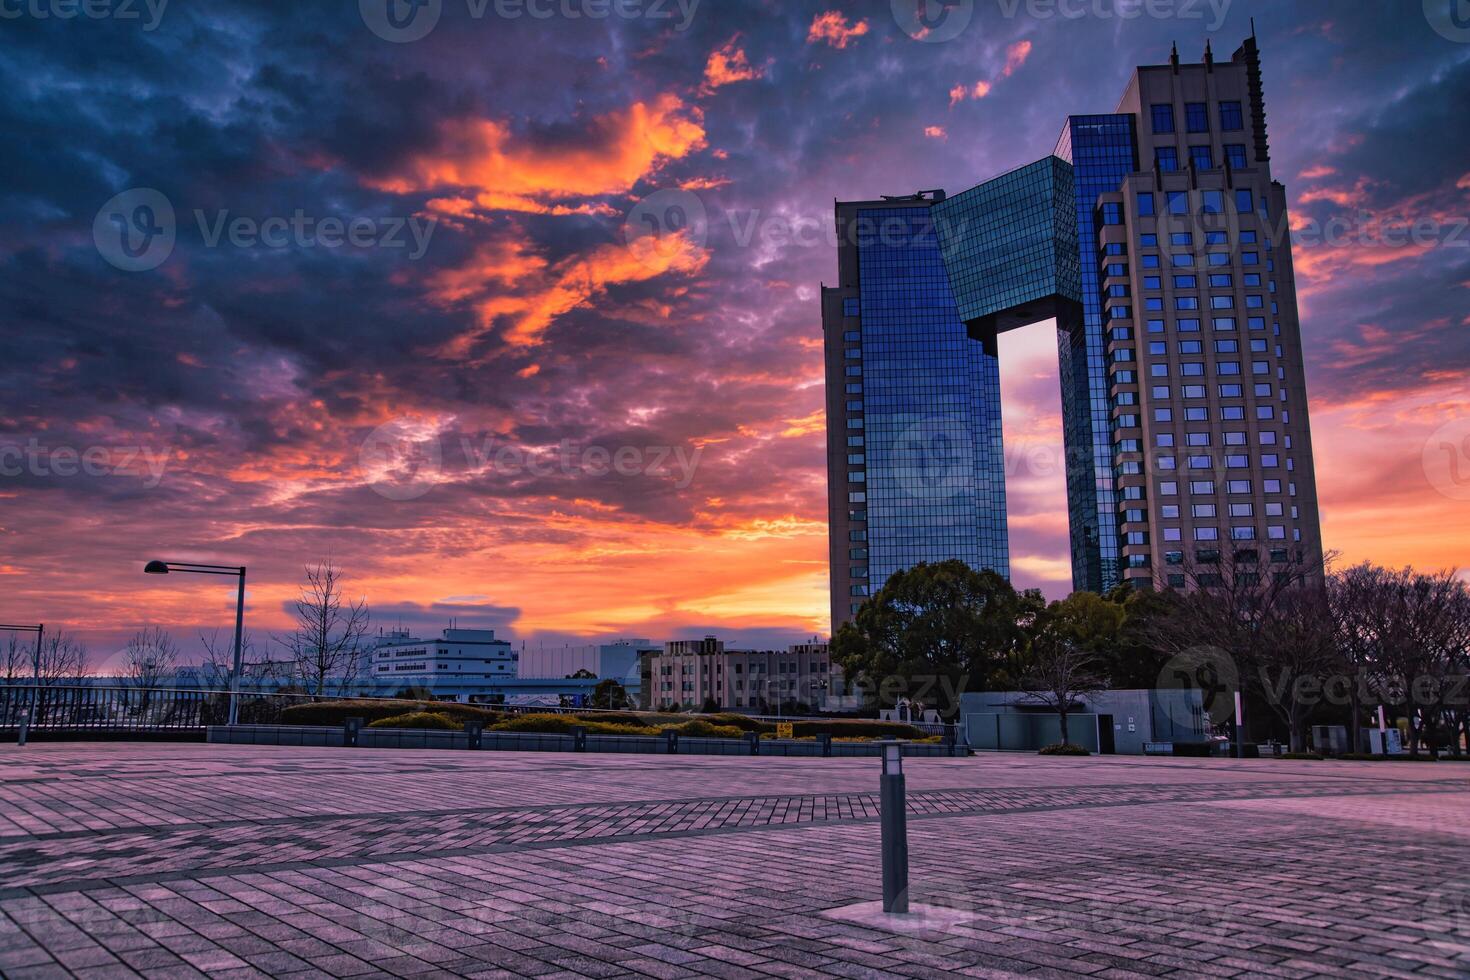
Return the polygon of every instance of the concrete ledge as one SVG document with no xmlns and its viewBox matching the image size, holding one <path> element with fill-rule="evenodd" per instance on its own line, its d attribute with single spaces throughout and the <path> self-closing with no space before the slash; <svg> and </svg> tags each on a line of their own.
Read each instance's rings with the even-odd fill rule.
<svg viewBox="0 0 1470 980">
<path fill-rule="evenodd" d="M 206 742 L 221 744 L 344 747 L 343 729 L 339 727 L 275 725 L 208 726 Z M 363 727 L 358 734 L 358 748 L 450 749 L 465 750 L 470 746 L 465 732 L 433 729 L 394 729 Z M 480 750 L 575 752 L 575 736 L 562 734 L 483 731 Z M 585 751 L 601 753 L 668 754 L 668 742 L 661 736 L 587 735 Z M 744 739 L 681 737 L 677 744 L 677 754 L 750 756 L 751 750 Z M 761 756 L 798 757 L 822 757 L 822 743 L 814 741 L 762 739 L 759 746 Z M 873 757 L 879 753 L 875 743 L 833 742 L 833 757 Z M 939 744 L 909 744 L 904 747 L 906 757 L 944 757 L 950 755 L 949 747 Z"/>
</svg>

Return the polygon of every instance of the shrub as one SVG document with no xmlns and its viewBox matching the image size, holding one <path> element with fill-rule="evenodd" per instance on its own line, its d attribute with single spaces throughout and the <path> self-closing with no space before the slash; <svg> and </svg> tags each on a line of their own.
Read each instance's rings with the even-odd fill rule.
<svg viewBox="0 0 1470 980">
<path fill-rule="evenodd" d="M 681 735 L 693 737 L 722 738 L 742 738 L 746 733 L 738 727 L 727 725 L 717 725 L 702 719 L 696 719 L 678 726 Z"/>
<path fill-rule="evenodd" d="M 631 712 L 605 711 L 581 713 L 573 715 L 581 723 L 593 722 L 598 723 L 645 727 L 653 723 L 647 720 L 653 716 L 639 714 Z"/>
<path fill-rule="evenodd" d="M 571 734 L 574 728 L 581 727 L 589 734 L 645 735 L 656 734 L 649 727 L 640 725 L 629 725 L 587 720 L 571 715 L 543 713 L 516 716 L 493 726 L 490 730 L 497 731 L 548 734 Z"/>
<path fill-rule="evenodd" d="M 1045 755 L 1076 756 L 1091 756 L 1090 751 L 1082 746 L 1070 743 L 1054 743 L 1043 747 L 1039 750 L 1038 754 Z"/>
<path fill-rule="evenodd" d="M 480 720 L 489 726 L 500 720 L 502 716 L 493 710 L 474 705 L 430 701 L 408 702 L 389 699 L 341 699 L 328 701 L 302 703 L 285 708 L 281 713 L 281 724 L 293 725 L 341 727 L 349 717 L 362 717 L 366 723 L 414 712 L 430 712 L 445 715 L 455 722 L 454 728 L 460 728 L 465 721 Z"/>
<path fill-rule="evenodd" d="M 733 727 L 745 732 L 765 732 L 774 730 L 774 725 L 749 716 L 731 712 L 721 712 L 704 716 L 702 720 L 711 724 L 724 727 Z"/>
<path fill-rule="evenodd" d="M 457 723 L 445 713 L 417 711 L 372 721 L 367 727 L 374 728 L 418 729 L 458 730 L 462 728 L 462 723 Z"/>
</svg>

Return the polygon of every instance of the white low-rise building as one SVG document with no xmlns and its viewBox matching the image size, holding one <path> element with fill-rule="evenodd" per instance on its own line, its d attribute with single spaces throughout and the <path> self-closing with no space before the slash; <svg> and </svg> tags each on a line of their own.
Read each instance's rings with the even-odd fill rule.
<svg viewBox="0 0 1470 980">
<path fill-rule="evenodd" d="M 378 687 L 385 685 L 426 687 L 431 690 L 476 681 L 514 678 L 518 676 L 519 656 L 508 641 L 496 639 L 494 630 L 445 628 L 438 639 L 416 638 L 397 633 L 385 638 L 372 652 L 369 682 Z"/>
</svg>

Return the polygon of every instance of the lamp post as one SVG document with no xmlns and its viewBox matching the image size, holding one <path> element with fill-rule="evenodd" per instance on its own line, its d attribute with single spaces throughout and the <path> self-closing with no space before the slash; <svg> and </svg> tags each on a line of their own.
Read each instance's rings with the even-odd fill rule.
<svg viewBox="0 0 1470 980">
<path fill-rule="evenodd" d="M 21 728 L 18 734 L 18 744 L 24 747 L 26 736 L 25 727 L 34 719 L 39 707 L 39 695 L 41 684 L 41 668 L 42 646 L 44 634 L 44 624 L 28 625 L 0 624 L 0 630 L 31 632 L 36 632 L 36 643 L 34 659 L 34 670 L 31 706 L 26 718 L 27 724 Z"/>
<path fill-rule="evenodd" d="M 886 914 L 905 914 L 909 911 L 905 784 L 902 768 L 902 743 L 896 740 L 886 741 L 878 742 L 882 764 L 882 774 L 880 780 L 880 816 L 883 896 L 882 907 Z"/>
<path fill-rule="evenodd" d="M 242 670 L 242 647 L 243 611 L 245 592 L 246 567 L 174 562 L 151 560 L 145 565 L 144 572 L 148 574 L 165 574 L 176 572 L 238 576 L 237 610 L 236 617 L 232 668 L 230 684 L 228 724 L 232 726 L 238 724 L 238 693 L 240 677 Z"/>
</svg>

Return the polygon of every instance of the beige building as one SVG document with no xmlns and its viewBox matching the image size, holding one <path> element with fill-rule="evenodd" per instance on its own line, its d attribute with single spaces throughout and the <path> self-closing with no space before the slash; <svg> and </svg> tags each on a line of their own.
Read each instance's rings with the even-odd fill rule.
<svg viewBox="0 0 1470 980">
<path fill-rule="evenodd" d="M 643 665 L 643 706 L 655 709 L 699 708 L 712 700 L 720 709 L 770 714 L 828 710 L 840 704 L 845 695 L 841 671 L 830 662 L 829 643 L 818 640 L 793 645 L 784 650 L 727 650 L 723 642 L 710 635 L 700 640 L 669 641 L 661 653 L 645 657 Z"/>
</svg>

